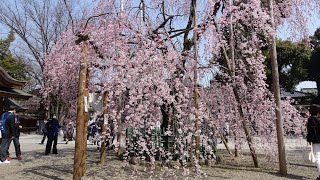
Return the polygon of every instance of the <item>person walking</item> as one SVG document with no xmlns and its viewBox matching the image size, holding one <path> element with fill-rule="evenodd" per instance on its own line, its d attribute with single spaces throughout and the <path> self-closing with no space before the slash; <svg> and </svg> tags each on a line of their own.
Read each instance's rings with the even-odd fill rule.
<svg viewBox="0 0 320 180">
<path fill-rule="evenodd" d="M 320 180 L 320 119 L 319 121 L 320 113 L 320 105 L 318 105 L 312 104 L 309 110 L 311 116 L 308 118 L 307 125 L 307 141 L 311 146 L 312 144 L 312 149 L 315 159 L 315 163 L 316 163 L 319 174 L 319 175 L 316 180 Z"/>
<path fill-rule="evenodd" d="M 15 149 L 16 157 L 19 160 L 21 160 L 21 152 L 19 140 L 20 134 L 20 130 L 22 127 L 20 124 L 19 118 L 15 117 L 15 123 L 12 141 L 13 141 Z M 9 148 L 8 147 L 7 154 L 7 160 L 11 160 L 9 152 Z M 9 147 L 10 147 L 11 142 L 10 140 Z"/>
<path fill-rule="evenodd" d="M 43 133 L 43 137 L 40 144 L 44 144 L 44 142 L 47 136 L 47 131 L 46 127 L 43 127 L 42 131 Z"/>
<path fill-rule="evenodd" d="M 2 140 L 0 144 L 0 164 L 7 164 L 11 162 L 5 158 L 7 158 L 7 152 L 9 148 L 11 140 L 12 136 L 13 137 L 15 125 L 15 117 L 16 111 L 15 107 L 11 106 L 10 106 L 8 112 L 4 112 L 1 117 L 1 123 L 0 127 Z"/>
<path fill-rule="evenodd" d="M 58 154 L 57 149 L 57 143 L 59 131 L 59 127 L 60 129 L 61 127 L 58 121 L 54 116 L 53 114 L 50 114 L 50 118 L 49 118 L 47 123 L 46 123 L 45 127 L 47 130 L 47 136 L 48 138 L 46 146 L 45 155 L 49 155 L 51 151 L 51 147 L 52 149 L 52 153 L 54 154 Z M 52 145 L 52 141 L 53 143 L 53 148 Z"/>
<path fill-rule="evenodd" d="M 68 141 L 72 141 L 73 137 L 74 128 L 72 122 L 70 122 L 66 125 L 66 129 L 64 134 L 65 134 L 66 143 L 64 144 L 68 144 Z"/>
</svg>

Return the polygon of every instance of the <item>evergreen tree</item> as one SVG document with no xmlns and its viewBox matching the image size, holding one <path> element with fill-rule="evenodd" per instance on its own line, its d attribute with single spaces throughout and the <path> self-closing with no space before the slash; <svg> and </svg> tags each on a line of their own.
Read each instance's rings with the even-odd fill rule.
<svg viewBox="0 0 320 180">
<path fill-rule="evenodd" d="M 318 100 L 320 103 L 319 98 L 320 100 L 320 28 L 318 28 L 315 32 L 313 37 L 311 37 L 311 43 L 313 47 L 312 55 L 311 56 L 311 60 L 310 64 L 308 68 L 308 76 L 309 80 L 315 81 L 317 85 L 318 95 Z"/>
<path fill-rule="evenodd" d="M 6 39 L 0 40 L 0 66 L 6 70 L 10 76 L 11 76 L 16 79 L 21 80 L 27 80 L 26 67 L 26 66 L 21 58 L 15 57 L 12 54 L 9 48 L 10 48 L 10 44 L 15 40 L 14 32 L 11 30 L 8 35 Z"/>
<path fill-rule="evenodd" d="M 284 40 L 277 40 L 277 55 L 279 71 L 279 78 L 280 86 L 288 91 L 292 91 L 299 82 L 304 81 L 308 79 L 308 67 L 310 63 L 310 58 L 311 52 L 309 48 L 305 44 L 301 43 L 295 43 L 288 40 L 282 41 Z M 267 82 L 270 88 L 272 87 L 271 66 L 270 55 L 268 51 L 266 55 L 267 57 L 266 61 L 267 65 Z"/>
</svg>

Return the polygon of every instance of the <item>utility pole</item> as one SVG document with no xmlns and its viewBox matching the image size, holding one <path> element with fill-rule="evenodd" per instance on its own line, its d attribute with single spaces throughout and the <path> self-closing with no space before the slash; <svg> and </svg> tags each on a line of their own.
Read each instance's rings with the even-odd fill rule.
<svg viewBox="0 0 320 180">
<path fill-rule="evenodd" d="M 276 127 L 277 131 L 278 149 L 280 172 L 283 175 L 287 175 L 287 174 L 286 153 L 284 141 L 283 136 L 284 138 L 283 130 L 283 126 L 281 110 L 281 103 L 279 81 L 278 65 L 277 61 L 276 40 L 276 36 L 275 31 L 272 35 L 271 42 L 271 59 L 272 71 L 273 91 L 276 103 L 276 109 L 275 107 L 276 117 Z M 268 7 L 270 12 L 271 20 L 271 25 L 273 30 L 276 31 L 274 20 L 273 4 L 273 0 L 268 0 Z"/>
<path fill-rule="evenodd" d="M 84 128 L 86 119 L 84 115 L 85 111 L 85 105 L 86 107 L 85 101 L 87 77 L 87 44 L 88 36 L 79 35 L 79 39 L 77 40 L 77 44 L 78 44 L 83 41 L 82 48 L 82 60 L 80 65 L 79 80 L 79 84 L 77 110 L 76 131 L 75 151 L 74 156 L 74 163 L 73 180 L 80 180 L 84 173 L 84 169 L 85 163 L 83 162 L 84 150 L 87 147 L 84 147 L 84 139 L 85 141 L 83 132 L 86 130 Z"/>
<path fill-rule="evenodd" d="M 103 116 L 104 122 L 102 126 L 102 139 L 100 155 L 100 165 L 104 166 L 103 165 L 105 164 L 106 154 L 106 147 L 105 149 L 106 145 L 106 136 L 107 132 L 106 134 L 107 117 L 107 108 L 108 94 L 106 90 L 103 94 Z"/>
</svg>

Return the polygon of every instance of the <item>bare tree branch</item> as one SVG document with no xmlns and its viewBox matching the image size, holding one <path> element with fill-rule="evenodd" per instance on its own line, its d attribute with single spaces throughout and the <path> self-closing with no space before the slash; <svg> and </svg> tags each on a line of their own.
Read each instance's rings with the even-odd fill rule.
<svg viewBox="0 0 320 180">
<path fill-rule="evenodd" d="M 41 73 L 34 74 L 32 77 L 37 81 L 39 85 L 43 85 L 43 81 L 44 61 L 45 56 L 51 52 L 52 48 L 60 36 L 61 32 L 66 31 L 70 22 L 70 18 L 71 10 L 70 6 L 64 6 L 68 2 L 63 3 L 62 0 L 45 0 L 41 1 L 35 0 L 16 0 L 13 2 L 2 2 L 0 5 L 0 23 L 7 26 L 8 28 L 12 29 L 22 42 L 19 46 L 23 45 L 27 48 L 20 48 L 20 52 L 15 53 L 25 54 L 35 62 L 34 64 L 40 68 Z M 37 75 L 40 77 L 33 77 Z M 73 19 L 71 21 L 73 24 Z"/>
</svg>

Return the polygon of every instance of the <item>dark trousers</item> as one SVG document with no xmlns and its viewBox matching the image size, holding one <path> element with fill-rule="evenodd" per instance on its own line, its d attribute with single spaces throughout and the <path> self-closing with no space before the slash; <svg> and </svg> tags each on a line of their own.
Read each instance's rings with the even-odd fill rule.
<svg viewBox="0 0 320 180">
<path fill-rule="evenodd" d="M 12 140 L 14 144 L 15 149 L 16 157 L 21 156 L 21 152 L 19 140 L 19 137 L 14 137 Z M 9 152 L 9 147 L 7 151 L 6 153 L 8 157 L 10 155 Z M 9 146 L 10 147 L 11 142 L 10 140 Z"/>
<path fill-rule="evenodd" d="M 45 134 L 44 132 L 43 137 L 41 143 L 42 144 L 43 144 L 47 136 L 46 132 Z"/>
<path fill-rule="evenodd" d="M 5 139 L 2 138 L 2 140 L 0 144 L 0 159 L 2 162 L 6 160 L 7 154 L 6 154 L 9 148 L 11 140 L 11 138 Z"/>
<path fill-rule="evenodd" d="M 46 150 L 45 153 L 48 154 L 51 152 L 52 143 L 53 141 L 53 145 L 52 152 L 53 154 L 57 154 L 57 142 L 58 136 L 48 136 L 50 135 L 47 136 L 48 138 L 46 146 Z"/>
</svg>

